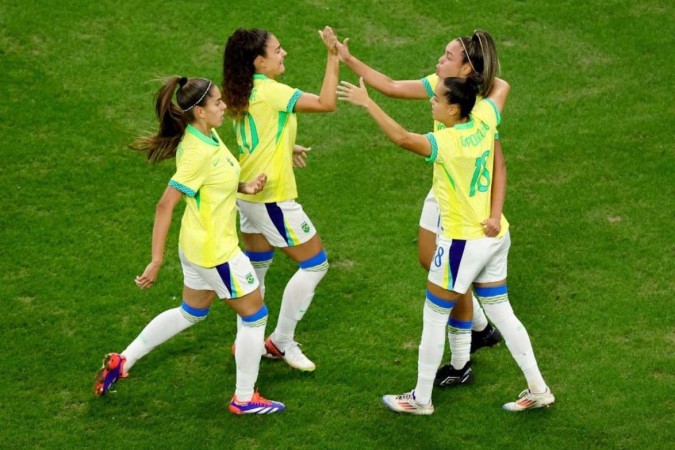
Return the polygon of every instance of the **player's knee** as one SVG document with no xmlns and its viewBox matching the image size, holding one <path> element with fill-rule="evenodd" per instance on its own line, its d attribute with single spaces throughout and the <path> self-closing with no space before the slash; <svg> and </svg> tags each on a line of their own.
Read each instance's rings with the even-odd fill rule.
<svg viewBox="0 0 675 450">
<path fill-rule="evenodd" d="M 184 301 L 183 301 L 180 308 L 181 313 L 185 319 L 193 323 L 197 323 L 203 321 L 207 316 L 209 312 L 210 307 L 200 309 L 191 307 Z"/>
<path fill-rule="evenodd" d="M 309 272 L 322 272 L 324 273 L 328 270 L 329 266 L 327 255 L 324 249 L 321 249 L 315 256 L 299 263 L 300 269 Z"/>
<path fill-rule="evenodd" d="M 263 304 L 260 309 L 256 312 L 250 315 L 241 317 L 242 321 L 242 325 L 248 327 L 254 327 L 265 326 L 267 322 L 268 314 L 268 310 L 265 304 Z"/>
<path fill-rule="evenodd" d="M 274 249 L 269 251 L 262 252 L 246 251 L 245 250 L 245 254 L 249 259 L 254 268 L 268 268 L 272 263 L 274 255 Z"/>
</svg>

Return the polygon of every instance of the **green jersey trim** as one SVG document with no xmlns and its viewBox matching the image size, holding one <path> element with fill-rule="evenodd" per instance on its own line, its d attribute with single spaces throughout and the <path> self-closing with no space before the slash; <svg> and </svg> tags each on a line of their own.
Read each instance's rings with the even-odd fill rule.
<svg viewBox="0 0 675 450">
<path fill-rule="evenodd" d="M 422 78 L 421 81 L 428 96 L 431 98 L 434 96 L 434 92 L 427 78 L 425 77 L 426 78 Z"/>
<path fill-rule="evenodd" d="M 431 152 L 430 156 L 425 158 L 425 161 L 432 163 L 435 162 L 438 154 L 438 145 L 435 137 L 432 133 L 428 133 L 424 135 L 428 140 L 431 146 Z"/>
<path fill-rule="evenodd" d="M 298 89 L 297 88 L 295 92 L 293 95 L 290 99 L 288 103 L 285 111 L 290 113 L 293 112 L 296 103 L 300 97 L 304 92 Z"/>
<path fill-rule="evenodd" d="M 498 126 L 501 122 L 501 115 L 499 110 L 495 104 L 490 98 L 486 98 L 485 100 L 493 107 L 496 117 L 496 125 Z"/>
<path fill-rule="evenodd" d="M 188 132 L 207 144 L 215 146 L 219 146 L 219 142 L 212 133 L 211 137 L 206 136 L 190 124 L 188 124 L 187 128 L 187 132 Z"/>
<path fill-rule="evenodd" d="M 172 180 L 170 180 L 168 184 L 170 186 L 176 189 L 185 195 L 189 197 L 195 197 L 197 193 L 188 187 L 176 181 Z"/>
<path fill-rule="evenodd" d="M 468 121 L 469 122 L 456 124 L 452 127 L 458 130 L 470 129 L 471 128 L 474 126 L 474 123 L 472 119 L 471 119 Z"/>
</svg>

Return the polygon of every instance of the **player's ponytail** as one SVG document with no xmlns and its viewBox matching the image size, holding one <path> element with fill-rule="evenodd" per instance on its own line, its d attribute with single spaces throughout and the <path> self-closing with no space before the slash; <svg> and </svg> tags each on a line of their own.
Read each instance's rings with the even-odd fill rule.
<svg viewBox="0 0 675 450">
<path fill-rule="evenodd" d="M 134 150 L 145 153 L 149 162 L 156 163 L 175 156 L 177 148 L 188 124 L 194 121 L 194 107 L 203 106 L 210 95 L 212 85 L 212 81 L 202 78 L 190 78 L 173 76 L 166 79 L 155 95 L 155 110 L 159 125 L 159 132 L 154 135 L 138 137 L 129 147 Z M 175 92 L 176 104 L 173 100 Z"/>
<path fill-rule="evenodd" d="M 223 98 L 227 106 L 227 112 L 236 119 L 243 117 L 247 112 L 249 99 L 253 86 L 253 76 L 255 72 L 254 62 L 257 57 L 265 55 L 265 49 L 269 34 L 266 30 L 258 29 L 247 30 L 239 28 L 229 37 L 225 46 L 223 60 Z"/>
<path fill-rule="evenodd" d="M 480 95 L 487 97 L 491 91 L 495 78 L 499 73 L 500 69 L 500 65 L 494 41 L 489 33 L 483 30 L 475 30 L 471 37 L 467 36 L 458 38 L 464 50 L 464 57 L 463 62 L 470 64 L 475 75 L 480 75 L 481 79 L 480 90 Z"/>
</svg>

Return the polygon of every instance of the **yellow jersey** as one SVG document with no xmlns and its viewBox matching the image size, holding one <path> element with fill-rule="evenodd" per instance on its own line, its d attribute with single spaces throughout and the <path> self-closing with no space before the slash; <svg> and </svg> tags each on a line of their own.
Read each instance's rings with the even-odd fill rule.
<svg viewBox="0 0 675 450">
<path fill-rule="evenodd" d="M 294 110 L 295 104 L 303 92 L 271 79 L 261 74 L 255 74 L 247 113 L 243 118 L 233 121 L 237 140 L 242 180 L 248 181 L 262 173 L 267 174 L 267 183 L 262 191 L 254 195 L 239 194 L 239 198 L 252 202 L 278 202 L 297 198 L 297 190 L 292 161 L 292 155 L 296 137 L 297 119 Z"/>
<path fill-rule="evenodd" d="M 236 224 L 236 197 L 240 176 L 240 166 L 214 130 L 210 136 L 206 136 L 189 124 L 178 147 L 176 157 L 176 171 L 168 184 L 181 192 L 186 203 L 186 207 L 182 219 L 179 240 L 179 246 L 189 261 L 200 266 L 210 268 L 228 261 L 239 252 Z"/>
</svg>

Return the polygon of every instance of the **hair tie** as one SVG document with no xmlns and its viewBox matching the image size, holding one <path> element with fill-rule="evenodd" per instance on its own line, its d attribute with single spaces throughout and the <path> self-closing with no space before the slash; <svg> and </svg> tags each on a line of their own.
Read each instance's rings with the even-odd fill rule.
<svg viewBox="0 0 675 450">
<path fill-rule="evenodd" d="M 187 77 L 180 77 L 179 81 L 178 79 L 178 84 L 182 87 L 187 83 L 188 79 Z"/>
</svg>

